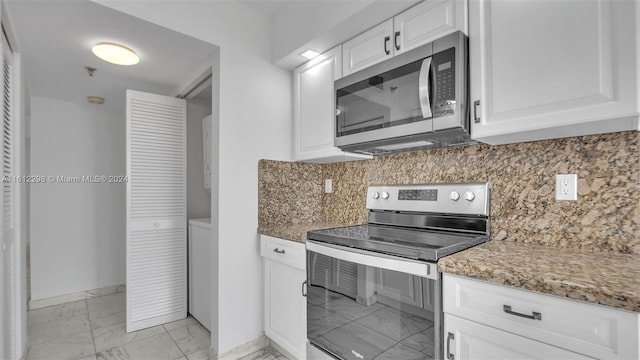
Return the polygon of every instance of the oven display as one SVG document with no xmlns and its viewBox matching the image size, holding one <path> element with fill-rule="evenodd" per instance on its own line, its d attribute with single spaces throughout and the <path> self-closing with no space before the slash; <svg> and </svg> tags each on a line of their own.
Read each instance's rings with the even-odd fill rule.
<svg viewBox="0 0 640 360">
<path fill-rule="evenodd" d="M 438 189 L 430 189 L 428 190 L 398 190 L 398 200 L 408 200 L 429 201 L 437 201 Z"/>
</svg>

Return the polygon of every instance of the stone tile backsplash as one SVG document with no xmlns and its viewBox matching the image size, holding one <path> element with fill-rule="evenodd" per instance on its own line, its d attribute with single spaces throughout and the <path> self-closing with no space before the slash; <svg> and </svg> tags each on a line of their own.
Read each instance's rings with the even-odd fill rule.
<svg viewBox="0 0 640 360">
<path fill-rule="evenodd" d="M 366 186 L 377 184 L 404 184 L 490 181 L 493 185 L 491 199 L 492 239 L 615 252 L 640 254 L 640 132 L 624 132 L 610 134 L 495 146 L 479 145 L 389 155 L 377 157 L 372 160 L 322 165 L 261 160 L 259 167 L 259 224 L 300 223 L 320 221 L 335 223 L 366 223 Z M 578 201 L 555 201 L 555 174 L 578 174 Z M 323 179 L 333 179 L 333 193 L 322 194 Z"/>
<path fill-rule="evenodd" d="M 258 217 L 259 225 L 300 224 L 320 222 L 322 218 L 322 187 L 323 181 L 321 165 L 315 164 L 298 163 L 266 160 L 260 160 L 258 166 L 258 198 Z"/>
</svg>

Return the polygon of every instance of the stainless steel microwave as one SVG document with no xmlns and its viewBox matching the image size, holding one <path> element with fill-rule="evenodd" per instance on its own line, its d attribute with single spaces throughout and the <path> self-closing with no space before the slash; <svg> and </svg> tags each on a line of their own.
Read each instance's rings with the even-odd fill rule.
<svg viewBox="0 0 640 360">
<path fill-rule="evenodd" d="M 458 31 L 415 49 L 405 52 L 390 59 L 335 81 L 336 97 L 336 120 L 334 145 L 345 151 L 376 155 L 394 152 L 417 150 L 474 143 L 470 138 L 468 91 L 468 39 L 463 33 Z"/>
</svg>

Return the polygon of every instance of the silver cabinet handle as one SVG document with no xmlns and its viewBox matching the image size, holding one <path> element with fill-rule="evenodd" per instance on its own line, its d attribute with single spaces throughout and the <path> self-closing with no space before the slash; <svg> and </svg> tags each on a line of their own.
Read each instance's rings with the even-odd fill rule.
<svg viewBox="0 0 640 360">
<path fill-rule="evenodd" d="M 541 320 L 541 313 L 537 312 L 532 312 L 532 315 L 529 315 L 520 313 L 513 311 L 512 310 L 511 306 L 507 305 L 503 305 L 503 311 L 508 314 L 517 316 L 533 320 Z"/>
<path fill-rule="evenodd" d="M 398 39 L 400 35 L 400 31 L 396 31 L 394 35 L 394 45 L 396 49 L 396 50 L 400 50 L 400 46 L 398 42 Z"/>
<path fill-rule="evenodd" d="M 302 290 L 301 288 L 302 294 L 303 297 L 307 297 L 307 281 L 305 280 L 302 284 Z"/>
<path fill-rule="evenodd" d="M 432 114 L 430 101 L 429 78 L 431 66 L 432 58 L 430 57 L 423 60 L 420 71 L 419 76 L 419 92 L 420 104 L 423 118 L 427 119 L 432 117 Z"/>
<path fill-rule="evenodd" d="M 452 354 L 450 350 L 451 340 L 454 340 L 455 338 L 453 333 L 449 332 L 447 338 L 447 347 L 446 345 L 447 359 L 450 360 L 454 360 L 455 358 L 454 354 Z"/>
<path fill-rule="evenodd" d="M 475 102 L 474 100 L 474 122 L 476 123 L 480 123 L 480 119 L 478 116 L 478 107 L 480 104 L 480 100 L 476 100 Z"/>
<path fill-rule="evenodd" d="M 384 39 L 384 50 L 386 55 L 388 55 L 390 54 L 390 50 L 388 49 L 387 45 L 390 39 L 390 36 L 386 36 Z"/>
<path fill-rule="evenodd" d="M 285 250 L 284 249 L 280 250 L 277 248 L 276 247 L 273 251 L 273 252 L 281 254 L 285 254 Z"/>
</svg>

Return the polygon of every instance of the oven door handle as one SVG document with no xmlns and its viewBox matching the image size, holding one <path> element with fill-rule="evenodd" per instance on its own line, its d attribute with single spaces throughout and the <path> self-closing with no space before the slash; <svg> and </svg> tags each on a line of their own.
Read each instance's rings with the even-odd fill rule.
<svg viewBox="0 0 640 360">
<path fill-rule="evenodd" d="M 337 245 L 315 242 L 311 240 L 307 240 L 306 245 L 307 250 L 341 260 L 347 261 L 358 264 L 410 274 L 429 279 L 437 280 L 437 264 L 428 262 L 418 261 L 373 252 L 365 250 L 344 247 Z"/>
</svg>

